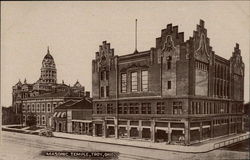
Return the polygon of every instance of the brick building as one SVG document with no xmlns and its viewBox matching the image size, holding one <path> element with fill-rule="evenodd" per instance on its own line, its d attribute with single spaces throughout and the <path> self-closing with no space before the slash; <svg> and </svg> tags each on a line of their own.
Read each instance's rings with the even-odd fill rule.
<svg viewBox="0 0 250 160">
<path fill-rule="evenodd" d="M 42 62 L 41 73 L 40 77 L 35 83 L 31 84 L 27 83 L 26 78 L 23 84 L 20 80 L 17 84 L 12 87 L 12 107 L 14 111 L 18 118 L 18 122 L 22 123 L 22 124 L 26 125 L 27 117 L 34 113 L 37 119 L 37 126 L 50 126 L 51 128 L 52 122 L 52 116 L 56 107 L 60 104 L 71 99 L 74 100 L 80 100 L 84 98 L 90 96 L 90 92 L 86 91 L 84 86 L 83 86 L 77 81 L 72 87 L 63 83 L 65 82 L 63 80 L 62 83 L 57 83 L 57 72 L 55 63 L 54 59 L 50 53 L 49 47 L 47 53 L 44 57 Z"/>
<path fill-rule="evenodd" d="M 79 134 L 84 134 L 91 135 L 92 133 L 92 101 L 89 97 L 81 100 L 70 100 L 60 105 L 56 108 L 53 116 L 54 130 L 58 132 L 63 132 Z"/>
<path fill-rule="evenodd" d="M 173 26 L 169 23 L 166 28 L 161 31 L 161 36 L 156 39 L 156 46 L 146 51 L 141 52 L 135 51 L 134 53 L 120 56 L 114 54 L 114 49 L 111 49 L 110 44 L 105 41 L 100 46 L 95 58 L 92 62 L 92 82 L 93 104 L 93 136 L 124 138 L 142 139 L 156 142 L 181 143 L 188 145 L 213 138 L 232 134 L 236 134 L 243 131 L 243 124 L 242 117 L 243 113 L 244 81 L 244 67 L 238 43 L 234 48 L 231 58 L 228 60 L 215 54 L 209 42 L 210 40 L 207 36 L 207 30 L 204 25 L 204 21 L 201 20 L 193 34 L 194 35 L 184 42 L 184 33 L 178 31 L 178 26 Z"/>
</svg>

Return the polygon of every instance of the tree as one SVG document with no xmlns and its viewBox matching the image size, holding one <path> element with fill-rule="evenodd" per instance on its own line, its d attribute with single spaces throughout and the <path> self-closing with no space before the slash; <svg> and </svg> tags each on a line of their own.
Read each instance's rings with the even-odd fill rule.
<svg viewBox="0 0 250 160">
<path fill-rule="evenodd" d="M 26 123 L 27 126 L 35 126 L 36 124 L 36 116 L 34 114 L 30 114 L 27 118 Z"/>
</svg>

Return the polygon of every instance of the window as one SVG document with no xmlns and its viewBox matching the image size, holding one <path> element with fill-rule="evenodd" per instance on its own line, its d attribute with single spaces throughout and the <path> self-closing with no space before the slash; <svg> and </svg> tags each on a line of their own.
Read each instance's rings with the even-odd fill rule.
<svg viewBox="0 0 250 160">
<path fill-rule="evenodd" d="M 113 104 L 107 104 L 107 114 L 113 114 L 114 112 L 113 108 Z"/>
<path fill-rule="evenodd" d="M 42 125 L 45 125 L 46 123 L 45 115 L 42 115 Z"/>
<path fill-rule="evenodd" d="M 171 81 L 168 81 L 168 89 L 171 89 Z"/>
<path fill-rule="evenodd" d="M 37 112 L 40 112 L 40 104 L 38 102 L 37 107 Z"/>
<path fill-rule="evenodd" d="M 169 56 L 167 58 L 167 68 L 168 70 L 171 69 L 171 64 L 172 58 L 173 57 Z"/>
<path fill-rule="evenodd" d="M 165 106 L 164 102 L 157 102 L 157 114 L 165 114 Z"/>
<path fill-rule="evenodd" d="M 47 105 L 47 112 L 51 112 L 51 104 L 49 102 Z"/>
<path fill-rule="evenodd" d="M 30 104 L 27 104 L 27 112 L 30 112 Z"/>
<path fill-rule="evenodd" d="M 104 80 L 105 71 L 101 71 L 101 80 Z"/>
<path fill-rule="evenodd" d="M 138 85 L 137 76 L 137 72 L 132 72 L 131 75 L 131 91 L 134 92 L 138 91 Z"/>
<path fill-rule="evenodd" d="M 45 104 L 43 102 L 42 106 L 42 110 L 40 111 L 45 112 Z"/>
<path fill-rule="evenodd" d="M 101 97 L 104 97 L 104 87 L 101 87 Z"/>
<path fill-rule="evenodd" d="M 35 104 L 32 104 L 32 112 L 35 112 Z"/>
<path fill-rule="evenodd" d="M 37 119 L 37 125 L 40 125 L 40 116 L 38 114 Z"/>
<path fill-rule="evenodd" d="M 110 96 L 109 95 L 109 86 L 106 86 L 106 97 Z"/>
<path fill-rule="evenodd" d="M 142 79 L 141 77 L 142 81 L 142 91 L 148 91 L 148 71 L 142 71 Z"/>
<path fill-rule="evenodd" d="M 106 80 L 109 80 L 109 71 L 106 71 Z"/>
<path fill-rule="evenodd" d="M 57 106 L 56 102 L 54 105 L 53 103 L 52 113 L 54 110 Z"/>
<path fill-rule="evenodd" d="M 122 93 L 126 93 L 127 91 L 127 75 L 128 74 L 125 73 L 121 74 L 121 91 Z"/>
<path fill-rule="evenodd" d="M 182 102 L 173 102 L 173 114 L 182 114 Z"/>
<path fill-rule="evenodd" d="M 124 104 L 123 107 L 123 114 L 128 114 L 128 108 L 127 104 Z"/>
<path fill-rule="evenodd" d="M 23 115 L 23 122 L 26 123 L 26 117 L 27 116 Z"/>
<path fill-rule="evenodd" d="M 118 114 L 122 114 L 123 113 L 122 110 L 122 105 L 120 104 L 118 104 Z"/>
<path fill-rule="evenodd" d="M 102 104 L 97 104 L 96 110 L 97 112 L 97 114 L 102 114 Z"/>
<path fill-rule="evenodd" d="M 132 114 L 139 114 L 139 107 L 137 103 L 131 103 L 129 109 L 129 113 Z"/>
<path fill-rule="evenodd" d="M 142 103 L 141 113 L 144 114 L 151 114 L 151 104 L 149 103 Z"/>
</svg>

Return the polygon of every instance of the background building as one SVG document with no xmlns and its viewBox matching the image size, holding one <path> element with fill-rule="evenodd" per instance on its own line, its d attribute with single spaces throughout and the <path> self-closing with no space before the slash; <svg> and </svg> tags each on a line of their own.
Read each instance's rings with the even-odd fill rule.
<svg viewBox="0 0 250 160">
<path fill-rule="evenodd" d="M 204 21 L 201 20 L 193 34 L 194 35 L 184 42 L 184 33 L 178 31 L 178 26 L 173 26 L 169 23 L 166 28 L 161 31 L 161 36 L 156 39 L 156 46 L 146 51 L 138 52 L 137 50 L 131 54 L 120 56 L 114 55 L 114 51 L 106 41 L 100 46 L 95 58 L 92 62 L 92 82 L 93 104 L 93 135 L 98 136 L 124 138 L 143 139 L 160 142 L 177 143 L 184 143 L 188 145 L 194 143 L 213 138 L 242 132 L 243 128 L 244 66 L 239 48 L 239 44 L 236 44 L 231 58 L 228 60 L 215 54 L 209 42 L 210 40 L 207 36 L 207 30 L 204 25 Z"/>
<path fill-rule="evenodd" d="M 34 114 L 37 118 L 37 125 L 42 126 L 51 126 L 52 122 L 52 116 L 56 107 L 60 104 L 71 99 L 75 100 L 79 100 L 90 96 L 90 92 L 85 91 L 85 87 L 81 85 L 78 81 L 72 87 L 63 83 L 65 82 L 63 80 L 62 83 L 57 83 L 57 72 L 55 63 L 48 47 L 47 53 L 44 58 L 42 62 L 41 73 L 40 77 L 38 81 L 32 84 L 28 84 L 25 78 L 24 82 L 23 84 L 20 80 L 16 85 L 11 88 L 13 89 L 12 96 L 12 107 L 14 111 L 19 118 L 20 123 L 26 124 L 26 120 L 29 115 Z"/>
</svg>

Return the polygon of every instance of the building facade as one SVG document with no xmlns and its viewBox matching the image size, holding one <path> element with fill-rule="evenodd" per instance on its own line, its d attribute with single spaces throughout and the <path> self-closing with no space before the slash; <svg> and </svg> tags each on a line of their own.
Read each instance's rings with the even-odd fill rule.
<svg viewBox="0 0 250 160">
<path fill-rule="evenodd" d="M 37 120 L 37 126 L 45 126 L 52 127 L 52 118 L 55 108 L 60 104 L 71 99 L 75 100 L 79 100 L 90 96 L 90 92 L 86 91 L 84 86 L 83 86 L 77 81 L 72 87 L 63 83 L 65 82 L 63 80 L 62 83 L 57 83 L 57 72 L 55 63 L 54 59 L 50 53 L 49 47 L 47 53 L 44 57 L 42 63 L 40 78 L 36 82 L 32 84 L 27 83 L 26 78 L 23 83 L 19 79 L 19 81 L 16 85 L 12 87 L 12 107 L 19 119 L 18 121 L 22 124 L 26 125 L 26 121 L 28 117 L 32 115 L 36 116 Z"/>
<path fill-rule="evenodd" d="M 204 21 L 202 19 L 193 33 L 193 36 L 184 42 L 184 33 L 178 31 L 178 26 L 173 26 L 169 23 L 166 28 L 161 31 L 161 36 L 156 39 L 156 46 L 142 52 L 135 51 L 134 53 L 121 56 L 114 55 L 114 51 L 106 41 L 100 46 L 95 58 L 92 62 L 92 83 L 93 105 L 93 135 L 96 136 L 137 139 L 168 143 L 179 143 L 188 145 L 222 136 L 239 133 L 243 131 L 243 116 L 244 78 L 244 64 L 242 60 L 239 44 L 236 44 L 230 59 L 228 60 L 214 53 L 207 37 L 207 30 L 204 25 Z"/>
<path fill-rule="evenodd" d="M 70 100 L 60 105 L 56 108 L 53 116 L 54 130 L 54 131 L 59 132 L 65 132 L 69 133 L 78 134 L 92 135 L 92 101 L 89 97 L 81 100 Z"/>
</svg>

